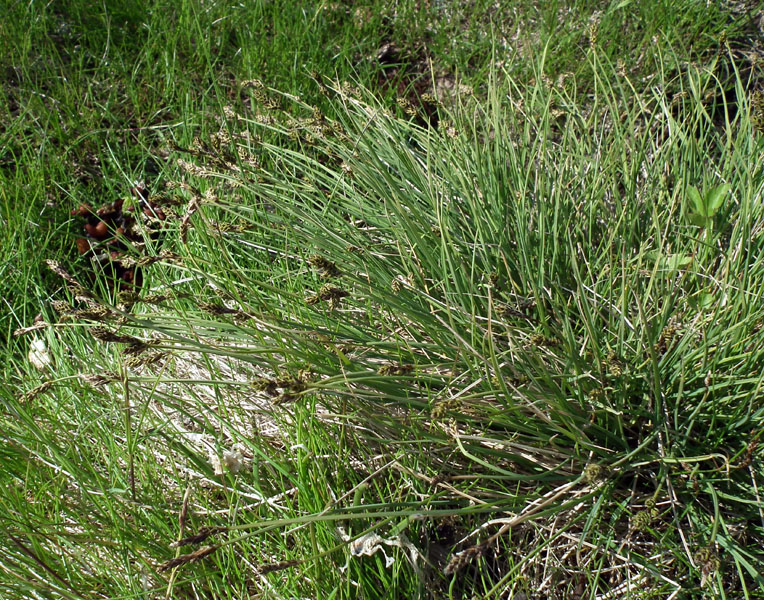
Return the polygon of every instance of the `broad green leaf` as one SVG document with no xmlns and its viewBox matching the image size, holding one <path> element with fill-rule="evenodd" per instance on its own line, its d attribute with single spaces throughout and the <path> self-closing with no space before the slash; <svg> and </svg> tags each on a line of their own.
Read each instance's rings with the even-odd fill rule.
<svg viewBox="0 0 764 600">
<path fill-rule="evenodd" d="M 655 260 L 660 270 L 664 270 L 675 271 L 686 267 L 692 263 L 693 257 L 682 254 L 672 254 L 664 255 L 657 252 L 652 252 L 647 255 L 652 259 Z"/>
<path fill-rule="evenodd" d="M 698 215 L 707 216 L 705 212 L 705 208 L 703 200 L 697 188 L 693 186 L 688 186 L 687 190 L 687 194 L 690 198 L 694 206 L 695 211 Z"/>
<path fill-rule="evenodd" d="M 697 310 L 704 310 L 708 309 L 712 307 L 715 301 L 715 297 L 713 294 L 706 292 L 702 292 L 698 294 L 689 298 L 689 302 L 692 307 Z"/>
<path fill-rule="evenodd" d="M 692 263 L 692 257 L 679 254 L 672 254 L 670 255 L 664 256 L 661 262 L 663 267 L 670 270 L 677 270 L 685 267 Z"/>
<path fill-rule="evenodd" d="M 713 217 L 719 209 L 726 194 L 730 188 L 729 184 L 723 184 L 714 188 L 708 192 L 705 203 L 708 217 Z"/>
<path fill-rule="evenodd" d="M 688 218 L 692 224 L 702 228 L 708 228 L 712 225 L 712 221 L 707 217 L 702 215 L 696 214 L 689 214 Z"/>
</svg>

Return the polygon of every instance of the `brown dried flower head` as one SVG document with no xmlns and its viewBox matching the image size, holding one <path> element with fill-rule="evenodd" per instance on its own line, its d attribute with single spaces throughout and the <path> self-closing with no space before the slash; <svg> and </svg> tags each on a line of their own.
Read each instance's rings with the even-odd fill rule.
<svg viewBox="0 0 764 600">
<path fill-rule="evenodd" d="M 157 569 L 160 573 L 183 565 L 189 563 L 197 561 L 215 552 L 220 547 L 217 545 L 208 545 L 210 546 L 205 546 L 194 552 L 186 554 L 170 560 L 158 565 Z"/>
</svg>

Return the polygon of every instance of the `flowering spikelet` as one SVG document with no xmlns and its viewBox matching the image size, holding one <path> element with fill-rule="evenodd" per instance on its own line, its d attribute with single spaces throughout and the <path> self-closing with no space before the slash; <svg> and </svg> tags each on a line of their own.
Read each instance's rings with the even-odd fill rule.
<svg viewBox="0 0 764 600">
<path fill-rule="evenodd" d="M 267 90 L 263 82 L 257 79 L 243 81 L 241 85 L 243 90 L 247 89 L 251 90 L 252 95 L 255 100 L 265 108 L 271 110 L 279 108 L 280 104 L 277 100 L 269 97 Z"/>
<path fill-rule="evenodd" d="M 264 89 L 265 87 L 264 83 L 260 80 L 255 78 L 256 79 L 251 79 L 242 81 L 241 84 L 242 89 Z"/>
<path fill-rule="evenodd" d="M 456 139 L 459 135 L 459 131 L 451 124 L 446 124 L 443 128 L 447 137 L 451 139 Z"/>
<path fill-rule="evenodd" d="M 274 404 L 277 404 L 294 400 L 300 394 L 305 391 L 308 387 L 309 374 L 304 371 L 300 371 L 296 377 L 292 376 L 286 376 L 273 380 L 263 377 L 257 378 L 249 383 L 256 391 L 262 392 L 274 399 Z"/>
<path fill-rule="evenodd" d="M 211 315 L 217 316 L 228 315 L 242 315 L 243 313 L 238 309 L 233 309 L 220 304 L 204 302 L 199 303 L 199 308 L 203 311 Z"/>
<path fill-rule="evenodd" d="M 137 357 L 144 352 L 150 348 L 154 344 L 139 341 L 137 342 L 129 343 L 122 351 L 122 355 L 130 357 Z"/>
<path fill-rule="evenodd" d="M 678 322 L 672 319 L 661 332 L 657 343 L 655 346 L 655 352 L 661 356 L 667 353 L 674 345 L 676 339 L 681 331 L 681 328 Z"/>
<path fill-rule="evenodd" d="M 135 260 L 135 267 L 146 267 L 161 261 L 164 260 L 164 257 L 160 255 L 154 256 L 143 256 Z"/>
<path fill-rule="evenodd" d="M 583 475 L 583 479 L 587 484 L 592 485 L 604 480 L 608 474 L 607 468 L 597 463 L 590 463 L 584 468 Z"/>
<path fill-rule="evenodd" d="M 131 304 L 136 303 L 140 301 L 140 295 L 132 290 L 122 290 L 117 294 L 117 298 L 120 303 Z"/>
<path fill-rule="evenodd" d="M 406 115 L 411 116 L 415 116 L 417 111 L 415 107 L 410 100 L 404 97 L 398 97 L 396 100 L 397 103 Z"/>
<path fill-rule="evenodd" d="M 119 376 L 115 373 L 107 371 L 101 374 L 80 374 L 80 378 L 91 386 L 96 387 L 119 381 Z"/>
<path fill-rule="evenodd" d="M 265 574 L 283 570 L 297 566 L 301 564 L 300 561 L 294 560 L 285 561 L 257 566 L 257 571 L 261 574 Z"/>
<path fill-rule="evenodd" d="M 244 118 L 237 113 L 235 109 L 230 105 L 226 105 L 223 109 L 224 114 L 227 119 L 236 120 L 241 120 Z"/>
<path fill-rule="evenodd" d="M 90 329 L 91 335 L 98 340 L 109 343 L 143 344 L 143 342 L 137 338 L 127 335 L 119 335 L 104 327 L 94 327 Z"/>
<path fill-rule="evenodd" d="M 474 560 L 478 558 L 484 554 L 487 548 L 487 544 L 479 544 L 470 547 L 454 555 L 443 570 L 444 575 L 451 575 L 461 570 Z"/>
<path fill-rule="evenodd" d="M 388 364 L 380 367 L 377 372 L 381 375 L 404 375 L 408 374 L 412 372 L 414 368 L 412 365 L 396 364 Z"/>
<path fill-rule="evenodd" d="M 337 268 L 336 264 L 330 261 L 322 256 L 315 254 L 308 259 L 308 264 L 318 270 L 322 277 L 328 278 L 331 277 L 336 277 L 341 275 L 341 271 Z"/>
<path fill-rule="evenodd" d="M 244 164 L 254 169 L 258 169 L 261 167 L 260 160 L 254 155 L 245 148 L 241 146 L 237 148 L 236 153 L 239 160 Z"/>
<path fill-rule="evenodd" d="M 552 337 L 545 336 L 545 335 L 540 333 L 536 333 L 531 336 L 529 341 L 531 346 L 544 347 L 552 347 L 559 346 L 561 343 L 559 339 Z"/>
<path fill-rule="evenodd" d="M 181 158 L 178 158 L 176 162 L 177 165 L 183 172 L 193 176 L 200 177 L 211 174 L 207 170 L 191 162 Z"/>
<path fill-rule="evenodd" d="M 305 300 L 309 304 L 316 304 L 321 300 L 330 302 L 334 307 L 338 303 L 340 299 L 349 296 L 349 293 L 339 288 L 328 285 L 323 285 L 318 294 L 309 297 Z"/>
<path fill-rule="evenodd" d="M 161 294 L 149 294 L 142 299 L 142 302 L 149 304 L 156 305 L 161 303 L 173 297 L 171 295 Z"/>
<path fill-rule="evenodd" d="M 190 228 L 190 219 L 199 209 L 204 198 L 198 189 L 182 182 L 179 187 L 190 193 L 192 197 L 186 209 L 186 213 L 181 220 L 180 227 L 181 240 L 185 243 L 187 233 Z"/>
<path fill-rule="evenodd" d="M 262 392 L 270 396 L 274 396 L 278 395 L 278 386 L 276 382 L 267 378 L 263 377 L 259 377 L 250 382 L 250 385 L 257 391 Z"/>
<path fill-rule="evenodd" d="M 496 309 L 497 314 L 504 319 L 520 318 L 531 321 L 534 320 L 523 312 L 513 307 L 508 304 L 497 304 Z"/>
<path fill-rule="evenodd" d="M 608 372 L 608 374 L 614 377 L 618 377 L 622 376 L 624 372 L 625 366 L 623 362 L 615 351 L 610 351 L 605 362 Z"/>
<path fill-rule="evenodd" d="M 630 523 L 633 529 L 637 531 L 643 531 L 649 527 L 652 521 L 652 517 L 649 511 L 645 510 L 641 510 L 634 515 L 631 520 Z"/>
<path fill-rule="evenodd" d="M 110 309 L 104 306 L 97 305 L 92 307 L 73 311 L 71 314 L 75 318 L 91 320 L 100 322 L 105 320 L 114 315 L 114 312 Z"/>
<path fill-rule="evenodd" d="M 157 569 L 160 573 L 183 565 L 189 563 L 197 561 L 215 552 L 220 547 L 217 545 L 208 545 L 210 546 L 205 546 L 194 552 L 186 554 L 170 560 L 158 565 Z"/>
<path fill-rule="evenodd" d="M 51 306 L 55 311 L 57 313 L 61 315 L 67 315 L 73 313 L 75 309 L 67 302 L 58 300 L 51 301 Z"/>
<path fill-rule="evenodd" d="M 755 130 L 759 133 L 764 132 L 764 92 L 757 90 L 752 94 L 750 103 L 751 107 L 751 122 Z"/>
<path fill-rule="evenodd" d="M 125 268 L 146 267 L 162 261 L 176 262 L 180 260 L 180 256 L 170 251 L 164 251 L 154 256 L 144 256 L 138 257 L 124 256 L 117 261 L 116 262 L 121 266 Z M 145 298 L 143 301 L 146 302 Z"/>
<path fill-rule="evenodd" d="M 587 29 L 587 35 L 589 43 L 590 48 L 595 48 L 597 44 L 598 38 L 599 28 L 599 24 L 595 21 L 590 24 Z"/>
<path fill-rule="evenodd" d="M 169 548 L 175 548 L 187 545 L 197 544 L 203 542 L 211 536 L 221 532 L 226 531 L 226 527 L 204 527 L 199 529 L 198 533 L 194 535 L 186 537 L 170 544 Z"/>
<path fill-rule="evenodd" d="M 707 546 L 699 548 L 694 554 L 693 557 L 695 561 L 700 567 L 702 573 L 707 576 L 719 570 L 721 566 L 721 562 L 718 555 L 713 547 Z"/>
<path fill-rule="evenodd" d="M 135 368 L 154 364 L 166 358 L 169 354 L 162 352 L 157 352 L 147 355 L 149 356 L 132 356 L 126 360 L 125 365 L 130 368 Z"/>
<path fill-rule="evenodd" d="M 138 293 L 128 290 L 121 290 L 117 295 L 117 305 L 118 309 L 124 312 L 129 312 L 136 303 L 140 301 L 140 296 Z"/>
<path fill-rule="evenodd" d="M 427 92 L 421 95 L 421 101 L 428 104 L 436 105 L 438 102 L 438 100 L 435 94 Z"/>
<path fill-rule="evenodd" d="M 44 321 L 40 321 L 29 327 L 21 328 L 16 329 L 13 333 L 14 337 L 19 337 L 31 332 L 46 328 L 50 325 L 49 323 Z"/>
<path fill-rule="evenodd" d="M 47 392 L 53 386 L 53 382 L 49 381 L 46 381 L 41 384 L 33 388 L 20 396 L 19 401 L 22 402 L 26 402 L 30 401 L 40 395 Z"/>
<path fill-rule="evenodd" d="M 442 419 L 450 412 L 458 411 L 463 408 L 464 401 L 459 397 L 455 398 L 450 398 L 442 400 L 436 403 L 431 410 L 431 417 L 438 420 Z"/>
<path fill-rule="evenodd" d="M 80 288 L 81 286 L 78 281 L 71 276 L 60 264 L 58 261 L 52 260 L 46 260 L 47 267 L 57 275 L 76 287 Z"/>
</svg>

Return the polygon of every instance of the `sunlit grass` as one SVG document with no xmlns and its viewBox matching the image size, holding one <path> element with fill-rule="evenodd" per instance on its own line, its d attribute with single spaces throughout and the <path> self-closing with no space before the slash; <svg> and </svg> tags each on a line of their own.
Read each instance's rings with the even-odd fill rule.
<svg viewBox="0 0 764 600">
<path fill-rule="evenodd" d="M 24 212 L 7 201 L 3 218 L 19 232 L 43 212 L 46 249 L 25 234 L 7 265 L 10 314 L 7 330 L 35 327 L 9 345 L 2 419 L 0 521 L 8 532 L 2 544 L 0 588 L 4 597 L 388 597 L 509 597 L 537 592 L 572 597 L 760 597 L 764 527 L 759 488 L 762 420 L 762 201 L 759 101 L 749 93 L 751 73 L 722 74 L 737 59 L 716 36 L 718 21 L 692 23 L 720 50 L 689 66 L 678 41 L 695 36 L 685 14 L 654 12 L 667 37 L 632 70 L 612 52 L 617 10 L 594 16 L 571 45 L 552 37 L 519 69 L 495 59 L 502 41 L 472 45 L 487 64 L 481 75 L 436 99 L 439 126 L 427 128 L 410 99 L 367 89 L 376 71 L 367 60 L 337 73 L 335 57 L 356 55 L 350 28 L 335 56 L 305 56 L 306 65 L 256 73 L 268 45 L 233 51 L 219 27 L 267 20 L 276 31 L 297 19 L 303 33 L 270 39 L 276 56 L 326 30 L 335 10 L 354 28 L 353 15 L 329 6 L 282 15 L 212 3 L 206 13 L 191 3 L 175 14 L 154 13 L 146 34 L 136 7 L 134 36 L 147 36 L 136 64 L 123 60 L 120 71 L 83 66 L 56 83 L 70 105 L 65 121 L 37 131 L 42 137 L 78 132 L 63 153 L 50 141 L 50 163 L 34 162 L 32 144 L 18 146 L 22 169 L 2 174 L 20 199 L 22 175 L 35 191 Z M 117 260 L 143 269 L 144 285 L 135 294 L 69 260 L 49 270 L 33 250 L 53 259 L 62 243 L 54 217 L 86 200 L 96 205 L 121 197 L 141 213 L 141 198 L 124 190 L 150 173 L 149 192 L 169 218 Z M 124 98 L 86 96 L 89 115 L 79 115 L 76 76 L 106 75 L 154 101 L 132 104 L 140 131 L 112 140 L 127 124 Z M 54 179 L 66 200 L 41 209 L 51 174 L 96 137 L 98 184 Z M 171 61 L 173 47 L 189 50 L 201 39 L 207 45 L 188 55 L 188 78 Z M 427 14 L 401 6 L 393 31 L 406 21 L 416 33 Z M 79 41 L 104 45 L 84 13 Z M 131 87 L 145 68 L 162 91 Z M 109 43 L 133 57 L 130 35 L 115 35 Z M 95 125 L 97 105 L 111 125 Z M 182 28 L 158 33 L 173 18 Z"/>
</svg>

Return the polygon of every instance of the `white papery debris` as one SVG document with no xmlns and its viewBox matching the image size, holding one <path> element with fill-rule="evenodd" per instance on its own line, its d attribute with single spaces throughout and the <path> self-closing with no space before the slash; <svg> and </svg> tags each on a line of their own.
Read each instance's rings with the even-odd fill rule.
<svg viewBox="0 0 764 600">
<path fill-rule="evenodd" d="M 243 468 L 244 459 L 241 453 L 237 450 L 225 451 L 221 458 L 214 450 L 210 450 L 210 461 L 214 470 L 214 474 L 218 476 L 223 474 L 225 469 L 226 469 L 233 474 L 237 474 Z"/>
<path fill-rule="evenodd" d="M 44 340 L 36 338 L 31 341 L 31 348 L 28 355 L 28 359 L 37 370 L 44 370 L 48 367 L 53 365 L 53 357 L 50 353 Z"/>
<path fill-rule="evenodd" d="M 340 538 L 344 541 L 349 543 L 350 554 L 354 557 L 371 556 L 380 551 L 385 558 L 385 565 L 387 569 L 394 564 L 395 559 L 385 553 L 384 546 L 394 547 L 398 547 L 406 552 L 409 560 L 417 572 L 419 571 L 417 562 L 420 554 L 418 550 L 408 539 L 403 533 L 389 538 L 384 538 L 375 533 L 368 533 L 352 541 L 343 528 L 338 528 Z"/>
<path fill-rule="evenodd" d="M 224 452 L 222 459 L 223 464 L 231 473 L 236 474 L 240 471 L 243 465 L 243 457 L 241 453 L 237 450 L 232 450 L 234 451 Z"/>
</svg>

